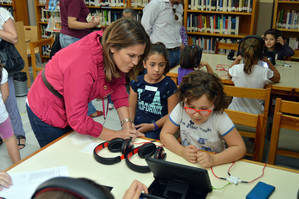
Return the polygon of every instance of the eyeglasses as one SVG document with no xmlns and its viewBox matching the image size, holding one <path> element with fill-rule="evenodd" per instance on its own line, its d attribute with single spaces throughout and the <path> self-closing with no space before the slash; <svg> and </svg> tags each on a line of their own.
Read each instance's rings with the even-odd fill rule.
<svg viewBox="0 0 299 199">
<path fill-rule="evenodd" d="M 205 110 L 201 109 L 195 109 L 188 107 L 185 106 L 184 108 L 187 113 L 192 114 L 196 113 L 196 112 L 202 115 L 203 116 L 207 116 L 213 111 L 214 107 L 214 105 L 209 109 L 203 109 Z"/>
<path fill-rule="evenodd" d="M 176 9 L 174 8 L 172 8 L 174 14 L 175 20 L 178 20 L 179 18 L 177 14 L 176 13 Z"/>
</svg>

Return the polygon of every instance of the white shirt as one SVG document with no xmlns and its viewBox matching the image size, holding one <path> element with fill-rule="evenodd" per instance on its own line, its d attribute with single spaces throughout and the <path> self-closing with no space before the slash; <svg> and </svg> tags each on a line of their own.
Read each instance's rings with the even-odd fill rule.
<svg viewBox="0 0 299 199">
<path fill-rule="evenodd" d="M 217 152 L 222 152 L 225 148 L 225 142 L 223 136 L 227 135 L 235 127 L 233 123 L 226 113 L 212 113 L 212 114 L 207 121 L 199 125 L 194 123 L 189 116 L 185 111 L 181 104 L 179 102 L 173 110 L 169 116 L 171 122 L 175 125 L 180 127 L 180 134 L 182 145 L 187 146 L 191 144 L 195 146 L 200 149 L 208 151 Z"/>
<path fill-rule="evenodd" d="M 251 74 L 246 74 L 244 71 L 244 64 L 237 64 L 239 65 L 235 65 L 229 69 L 229 73 L 235 86 L 239 87 L 256 88 L 264 88 L 265 85 L 271 83 L 270 77 L 271 78 L 272 78 L 274 74 L 272 70 L 268 68 L 259 65 L 255 65 L 252 70 Z M 264 107 L 263 106 L 262 101 L 256 99 L 238 98 L 234 97 L 231 104 L 229 105 L 228 109 L 251 113 L 255 114 L 259 114 L 263 112 Z"/>
<path fill-rule="evenodd" d="M 171 48 L 180 47 L 182 43 L 180 33 L 180 29 L 182 25 L 183 8 L 182 4 L 176 5 L 171 6 L 170 0 L 151 0 L 150 3 L 145 6 L 143 10 L 143 15 L 141 21 L 143 26 L 150 37 L 152 43 L 162 42 L 167 48 Z M 178 16 L 178 20 L 175 20 L 175 16 L 173 10 L 174 7 L 176 10 L 176 15 Z"/>
<path fill-rule="evenodd" d="M 8 19 L 11 18 L 13 21 L 14 19 L 10 12 L 6 9 L 2 7 L 0 7 L 0 30 L 3 30 L 3 26 Z M 0 41 L 2 40 L 0 37 Z"/>
<path fill-rule="evenodd" d="M 3 123 L 8 117 L 8 113 L 6 109 L 5 105 L 2 98 L 2 94 L 0 91 L 0 123 Z M 7 72 L 3 67 L 2 72 L 2 76 L 1 85 L 5 84 L 8 80 L 8 74 Z"/>
</svg>

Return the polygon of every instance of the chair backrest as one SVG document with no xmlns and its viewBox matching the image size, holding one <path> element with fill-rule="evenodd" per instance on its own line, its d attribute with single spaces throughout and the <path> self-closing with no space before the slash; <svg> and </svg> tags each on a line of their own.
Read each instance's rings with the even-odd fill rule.
<svg viewBox="0 0 299 199">
<path fill-rule="evenodd" d="M 43 39 L 34 42 L 30 42 L 29 47 L 30 45 L 30 51 L 32 67 L 33 75 L 33 80 L 35 79 L 39 71 L 43 70 L 42 63 L 38 64 L 39 63 L 38 61 L 40 57 L 40 60 L 43 60 L 42 52 L 42 48 L 43 46 L 52 45 L 54 41 L 54 39 L 53 37 L 49 37 L 51 38 Z M 36 52 L 39 57 L 38 59 L 36 56 Z"/>
<path fill-rule="evenodd" d="M 217 54 L 219 53 L 219 49 L 232 50 L 237 51 L 238 49 L 238 44 L 236 43 L 225 43 L 217 41 L 216 40 L 216 44 L 215 53 Z"/>
<path fill-rule="evenodd" d="M 239 87 L 224 85 L 224 91 L 227 96 L 246 98 L 257 99 L 264 101 L 264 112 L 260 114 L 254 114 L 226 109 L 225 111 L 229 116 L 235 124 L 253 128 L 255 129 L 255 133 L 250 130 L 238 130 L 242 136 L 251 138 L 255 139 L 255 146 L 253 154 L 246 154 L 252 156 L 254 160 L 261 161 L 263 157 L 264 146 L 267 120 L 268 116 L 270 99 L 271 88 L 263 89 L 247 88 L 243 87 Z"/>
<path fill-rule="evenodd" d="M 26 72 L 27 76 L 27 79 L 31 78 L 30 77 L 28 65 L 27 49 L 26 46 L 25 36 L 24 29 L 24 25 L 23 21 L 19 21 L 15 22 L 15 25 L 18 37 L 18 41 L 15 45 L 16 48 L 20 54 L 24 61 L 24 69 L 21 71 Z M 27 81 L 28 87 L 30 87 L 30 82 L 29 80 Z"/>
<path fill-rule="evenodd" d="M 272 129 L 269 154 L 268 161 L 268 163 L 273 164 L 275 164 L 276 156 L 278 154 L 295 158 L 299 158 L 299 152 L 297 151 L 291 151 L 284 149 L 279 149 L 278 146 L 280 135 L 280 129 L 282 128 L 289 129 L 297 131 L 295 136 L 298 137 L 299 135 L 299 102 L 295 102 L 283 100 L 277 97 L 275 106 L 274 115 Z M 295 144 L 298 145 L 298 142 Z"/>
</svg>

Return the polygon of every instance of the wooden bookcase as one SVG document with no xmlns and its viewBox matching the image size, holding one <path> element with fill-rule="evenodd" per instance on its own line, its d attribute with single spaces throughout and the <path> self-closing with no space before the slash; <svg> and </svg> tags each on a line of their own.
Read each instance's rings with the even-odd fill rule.
<svg viewBox="0 0 299 199">
<path fill-rule="evenodd" d="M 28 11 L 27 0 L 5 0 L 7 1 L 2 1 L 2 3 L 0 3 L 0 6 L 5 8 L 9 10 L 12 14 L 16 22 L 17 21 L 23 21 L 24 25 L 29 25 L 29 20 Z"/>
<path fill-rule="evenodd" d="M 285 38 L 292 38 L 298 42 L 299 40 L 299 0 L 283 0 L 285 1 L 279 0 L 275 0 L 274 4 L 273 17 L 272 28 L 279 30 Z M 289 41 L 289 44 L 295 51 L 295 58 L 299 60 L 299 54 L 298 45 L 294 48 L 290 43 L 292 41 Z M 298 16 L 294 18 L 294 14 Z"/>
<path fill-rule="evenodd" d="M 246 36 L 255 34 L 257 14 L 256 12 L 257 8 L 257 0 L 238 0 L 237 3 L 242 3 L 245 7 L 239 10 L 232 11 L 231 6 L 230 8 L 217 6 L 219 2 L 237 2 L 234 0 L 203 0 L 199 1 L 195 0 L 196 3 L 201 2 L 216 2 L 215 6 L 208 5 L 210 6 L 208 7 L 204 4 L 206 7 L 199 5 L 193 5 L 194 0 L 184 0 L 184 26 L 186 27 L 187 33 L 189 40 L 189 44 L 195 44 L 199 45 L 207 52 L 214 53 L 216 44 L 216 40 L 225 39 L 232 40 L 227 43 L 234 43 Z M 233 18 L 235 22 L 238 19 L 239 22 L 237 26 L 238 30 L 227 29 L 226 32 L 224 27 L 224 29 L 218 29 L 219 25 L 219 18 L 221 22 L 221 27 L 223 27 L 223 19 L 228 21 Z M 206 44 L 202 45 L 203 41 L 199 42 L 197 38 L 204 38 L 209 40 L 210 49 L 204 49 L 207 47 Z M 251 2 L 249 8 L 243 3 L 249 1 Z M 200 25 L 205 20 L 206 26 Z M 190 29 L 190 19 L 193 23 Z M 227 27 L 228 22 L 226 22 L 225 27 Z M 215 24 L 218 26 L 215 30 Z M 230 23 L 233 23 L 232 19 Z M 207 26 L 206 28 L 202 29 Z"/>
</svg>

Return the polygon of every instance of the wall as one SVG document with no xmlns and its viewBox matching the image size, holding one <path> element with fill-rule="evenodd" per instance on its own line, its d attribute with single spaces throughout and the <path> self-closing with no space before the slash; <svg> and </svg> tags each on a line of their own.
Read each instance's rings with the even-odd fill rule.
<svg viewBox="0 0 299 199">
<path fill-rule="evenodd" d="M 36 24 L 35 13 L 34 4 L 34 0 L 27 0 L 28 7 L 29 17 L 29 23 L 31 26 L 35 26 Z"/>
</svg>

